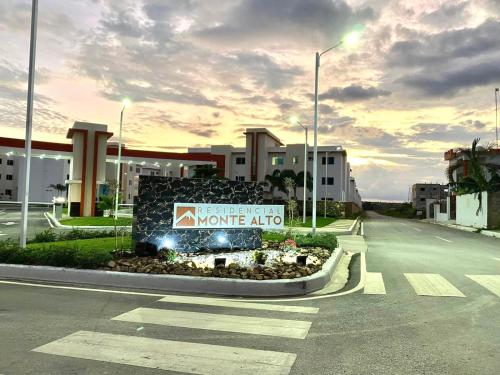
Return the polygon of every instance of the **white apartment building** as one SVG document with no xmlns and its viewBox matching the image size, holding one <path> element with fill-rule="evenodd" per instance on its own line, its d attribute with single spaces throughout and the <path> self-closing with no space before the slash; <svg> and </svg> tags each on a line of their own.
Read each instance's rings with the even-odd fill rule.
<svg viewBox="0 0 500 375">
<path fill-rule="evenodd" d="M 245 147 L 239 148 L 228 145 L 215 145 L 208 148 L 188 148 L 188 153 L 176 153 L 130 149 L 122 145 L 120 180 L 122 195 L 122 204 L 132 204 L 138 193 L 139 175 L 150 175 L 180 177 L 192 177 L 196 166 L 210 164 L 220 169 L 223 176 L 232 180 L 265 182 L 265 176 L 276 170 L 293 169 L 296 173 L 303 172 L 304 144 L 290 144 L 285 146 L 274 134 L 263 128 L 250 128 L 245 131 L 246 140 Z M 116 180 L 118 148 L 116 142 L 108 142 L 112 135 L 103 124 L 76 122 L 68 131 L 67 137 L 72 143 L 32 142 L 30 202 L 49 202 L 60 194 L 49 185 L 66 184 L 69 210 L 72 216 L 91 216 L 96 214 L 96 204 L 100 195 L 106 194 L 109 184 Z M 361 208 L 361 199 L 347 159 L 347 152 L 340 146 L 318 146 L 318 200 L 325 199 L 346 202 L 352 202 Z M 23 192 L 24 140 L 0 137 L 0 200 L 20 201 Z M 313 157 L 312 147 L 308 147 L 307 171 L 312 175 Z M 297 198 L 302 199 L 304 190 L 297 188 Z M 284 197 L 283 193 L 275 191 L 275 197 Z M 309 201 L 313 192 L 308 192 Z M 267 191 L 266 198 L 272 198 Z"/>
<path fill-rule="evenodd" d="M 246 142 L 246 147 L 238 148 L 228 145 L 214 145 L 209 148 L 188 148 L 188 153 L 207 153 L 224 155 L 226 167 L 224 173 L 225 177 L 232 180 L 266 182 L 265 175 L 270 175 L 276 170 L 292 170 L 297 173 L 304 171 L 304 144 L 285 144 L 266 128 L 249 128 L 245 130 Z M 317 166 L 318 170 L 318 177 L 317 194 L 318 200 L 331 200 L 345 202 L 353 202 L 361 208 L 361 198 L 354 179 L 351 175 L 351 169 L 347 157 L 347 152 L 340 146 L 319 146 Z M 308 146 L 307 170 L 312 176 L 313 160 L 313 146 Z M 303 194 L 303 188 L 299 187 L 297 191 L 297 197 L 302 200 Z M 275 196 L 282 198 L 285 193 L 275 192 Z M 308 201 L 312 196 L 312 192 L 307 191 Z"/>
</svg>

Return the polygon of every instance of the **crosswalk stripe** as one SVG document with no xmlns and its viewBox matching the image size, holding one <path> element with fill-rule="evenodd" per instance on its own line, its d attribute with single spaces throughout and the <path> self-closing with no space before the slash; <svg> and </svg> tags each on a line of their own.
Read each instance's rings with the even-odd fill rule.
<svg viewBox="0 0 500 375">
<path fill-rule="evenodd" d="M 466 276 L 482 286 L 497 296 L 500 297 L 500 275 L 466 275 Z"/>
<path fill-rule="evenodd" d="M 376 272 L 367 272 L 365 278 L 365 285 L 363 293 L 366 294 L 386 294 L 386 291 L 382 275 L 382 273 Z"/>
<path fill-rule="evenodd" d="M 296 354 L 213 345 L 183 342 L 141 337 L 85 331 L 79 331 L 73 334 L 34 349 L 35 352 L 128 365 L 194 374 L 211 375 L 232 375 L 236 374 L 247 375 L 261 374 L 268 375 L 288 375 L 296 359 Z"/>
<path fill-rule="evenodd" d="M 158 301 L 162 302 L 201 305 L 226 307 L 248 309 L 262 310 L 299 313 L 310 314 L 317 314 L 320 309 L 315 307 L 280 305 L 233 301 L 235 300 L 225 300 L 212 298 L 202 297 L 168 295 Z"/>
<path fill-rule="evenodd" d="M 466 296 L 456 288 L 443 277 L 438 274 L 407 273 L 404 273 L 405 276 L 415 291 L 417 295 L 434 296 L 464 297 Z"/>
<path fill-rule="evenodd" d="M 147 308 L 138 308 L 131 311 L 112 318 L 114 320 L 162 325 L 198 329 L 223 331 L 272 336 L 301 339 L 306 337 L 312 322 L 294 320 L 289 320 L 270 318 L 266 318 L 206 313 L 172 310 L 155 309 Z"/>
</svg>

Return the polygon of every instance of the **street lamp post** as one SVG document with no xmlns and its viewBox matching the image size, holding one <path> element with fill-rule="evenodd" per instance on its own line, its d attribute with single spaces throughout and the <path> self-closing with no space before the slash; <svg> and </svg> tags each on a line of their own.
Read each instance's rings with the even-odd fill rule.
<svg viewBox="0 0 500 375">
<path fill-rule="evenodd" d="M 327 204 L 328 186 L 328 153 L 326 150 L 325 155 L 325 195 L 324 200 L 325 198 L 324 205 L 324 217 L 326 220 L 327 212 Z"/>
<path fill-rule="evenodd" d="M 496 145 L 497 149 L 499 147 L 498 136 L 498 104 L 497 93 L 499 92 L 499 88 L 495 88 L 495 103 L 496 111 L 495 116 L 496 134 Z"/>
<path fill-rule="evenodd" d="M 125 108 L 130 104 L 130 100 L 124 99 L 122 103 L 123 105 L 120 116 L 119 138 L 118 147 L 117 171 L 116 178 L 115 204 L 114 215 L 114 220 L 117 220 L 117 216 L 119 200 L 120 186 L 120 180 L 121 158 L 121 145 L 122 133 L 123 117 Z"/>
<path fill-rule="evenodd" d="M 303 223 L 306 223 L 306 219 L 307 197 L 307 174 L 308 152 L 308 127 L 304 125 L 295 117 L 293 117 L 292 120 L 293 123 L 297 123 L 299 125 L 304 129 L 305 133 L 304 157 L 304 163 L 303 172 L 304 176 L 303 181 Z"/>
<path fill-rule="evenodd" d="M 31 30 L 30 41 L 29 73 L 28 80 L 27 106 L 26 121 L 25 144 L 24 177 L 24 194 L 22 200 L 20 231 L 20 245 L 23 249 L 26 245 L 29 197 L 31 152 L 32 123 L 35 70 L 36 44 L 37 32 L 38 0 L 32 0 Z"/>
<path fill-rule="evenodd" d="M 352 32 L 333 46 L 320 53 L 316 51 L 315 62 L 315 82 L 314 105 L 314 136 L 313 159 L 313 186 L 312 209 L 312 234 L 316 234 L 316 226 L 317 186 L 317 147 L 318 125 L 318 87 L 320 62 L 321 56 L 343 44 L 352 45 L 356 43 L 359 38 L 359 32 Z"/>
</svg>

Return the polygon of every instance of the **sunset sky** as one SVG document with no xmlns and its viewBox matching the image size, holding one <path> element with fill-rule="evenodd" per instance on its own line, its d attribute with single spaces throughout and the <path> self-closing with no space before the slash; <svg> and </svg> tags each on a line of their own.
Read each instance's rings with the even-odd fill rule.
<svg viewBox="0 0 500 375">
<path fill-rule="evenodd" d="M 500 0 L 451 1 L 431 0 L 184 0 L 39 0 L 39 25 L 33 139 L 66 142 L 65 134 L 74 121 L 88 121 L 108 124 L 109 130 L 117 134 L 121 99 L 128 96 L 134 103 L 127 111 L 124 126 L 124 141 L 129 147 L 183 151 L 189 146 L 224 144 L 243 146 L 243 128 L 248 127 L 266 127 L 287 143 L 303 142 L 302 128 L 289 124 L 289 117 L 296 114 L 305 125 L 313 122 L 314 52 L 328 48 L 352 30 L 363 30 L 360 43 L 354 47 L 341 47 L 323 56 L 320 74 L 320 145 L 339 144 L 346 148 L 362 197 L 366 199 L 405 200 L 412 182 L 445 182 L 443 154 L 447 149 L 470 144 L 475 136 L 486 142 L 495 139 L 494 88 L 500 86 Z M 3 137 L 24 138 L 31 0 L 1 0 L 0 5 L 0 130 Z"/>
</svg>

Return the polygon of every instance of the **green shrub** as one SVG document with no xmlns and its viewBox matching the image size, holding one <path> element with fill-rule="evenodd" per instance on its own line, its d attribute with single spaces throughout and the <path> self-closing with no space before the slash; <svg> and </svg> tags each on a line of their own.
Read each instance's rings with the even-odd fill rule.
<svg viewBox="0 0 500 375">
<path fill-rule="evenodd" d="M 2 241 L 0 244 L 0 263 L 35 265 L 41 265 L 59 267 L 86 268 L 94 269 L 112 260 L 112 256 L 109 250 L 81 248 L 76 245 L 72 246 L 68 245 L 53 245 L 49 244 L 35 247 L 30 247 L 22 249 L 11 241 Z"/>
<path fill-rule="evenodd" d="M 28 242 L 32 243 L 49 242 L 53 242 L 57 241 L 57 235 L 53 229 L 48 229 L 41 232 L 35 234 L 35 237 L 30 241 Z"/>
<path fill-rule="evenodd" d="M 257 264 L 264 265 L 268 257 L 268 256 L 265 252 L 257 250 L 253 252 L 253 259 Z"/>
<path fill-rule="evenodd" d="M 313 234 L 301 235 L 295 235 L 295 241 L 299 247 L 320 247 L 328 249 L 332 253 L 336 248 L 338 243 L 337 239 L 335 235 L 330 233 L 323 233 L 319 234 L 311 235 Z"/>
<path fill-rule="evenodd" d="M 266 241 L 273 241 L 282 242 L 289 238 L 286 233 L 280 232 L 263 232 L 262 239 Z"/>
<path fill-rule="evenodd" d="M 61 231 L 57 233 L 52 229 L 45 230 L 34 235 L 36 236 L 27 243 L 44 243 L 62 241 L 73 240 L 88 239 L 97 238 L 114 237 L 115 235 L 114 231 L 106 231 L 104 230 L 100 231 L 88 230 L 84 230 L 75 228 L 68 231 Z"/>
</svg>

